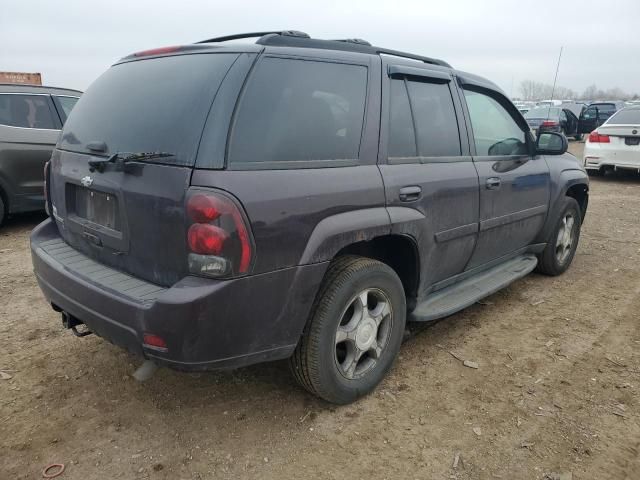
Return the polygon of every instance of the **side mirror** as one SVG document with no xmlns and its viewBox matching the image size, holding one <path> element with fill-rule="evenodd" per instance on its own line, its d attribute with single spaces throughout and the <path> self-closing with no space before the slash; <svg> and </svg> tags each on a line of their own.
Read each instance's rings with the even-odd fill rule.
<svg viewBox="0 0 640 480">
<path fill-rule="evenodd" d="M 560 133 L 550 132 L 540 132 L 537 138 L 536 145 L 536 153 L 543 155 L 560 155 L 565 153 L 568 149 L 568 141 L 564 135 Z"/>
</svg>

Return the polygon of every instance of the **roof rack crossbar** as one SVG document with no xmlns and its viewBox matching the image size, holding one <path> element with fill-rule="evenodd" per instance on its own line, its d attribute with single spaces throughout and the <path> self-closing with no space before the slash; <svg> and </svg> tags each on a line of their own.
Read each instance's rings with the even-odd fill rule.
<svg viewBox="0 0 640 480">
<path fill-rule="evenodd" d="M 196 42 L 197 43 L 216 43 L 229 41 L 234 40 L 249 38 L 263 37 L 267 35 L 274 35 L 292 36 L 306 38 L 310 38 L 308 34 L 301 32 L 293 30 L 286 31 L 275 31 L 253 32 L 236 34 L 212 38 Z"/>
</svg>

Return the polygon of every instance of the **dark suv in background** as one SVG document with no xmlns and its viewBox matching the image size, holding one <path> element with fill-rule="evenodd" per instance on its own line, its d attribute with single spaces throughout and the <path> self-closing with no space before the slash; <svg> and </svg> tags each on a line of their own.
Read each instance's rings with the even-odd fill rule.
<svg viewBox="0 0 640 480">
<path fill-rule="evenodd" d="M 535 140 L 521 114 L 498 87 L 486 79 L 453 69 L 444 61 L 372 46 L 363 40 L 316 40 L 301 32 L 268 32 L 210 39 L 199 44 L 143 51 L 123 58 L 97 80 L 81 98 L 65 126 L 47 169 L 48 209 L 52 216 L 32 231 L 31 246 L 36 277 L 46 297 L 74 332 L 83 322 L 89 330 L 155 363 L 186 370 L 234 367 L 288 357 L 296 380 L 311 392 L 331 402 L 347 403 L 369 392 L 381 381 L 397 356 L 407 321 L 430 321 L 450 315 L 535 270 L 555 276 L 566 270 L 573 259 L 588 201 L 588 178 L 582 166 L 567 151 L 564 135 L 544 132 Z M 228 40 L 259 36 L 255 44 L 224 44 Z"/>
<path fill-rule="evenodd" d="M 26 85 L 0 84 L 0 225 L 6 215 L 43 209 L 44 202 L 43 191 L 43 171 L 45 163 L 49 160 L 63 124 L 82 92 L 60 88 Z"/>
</svg>

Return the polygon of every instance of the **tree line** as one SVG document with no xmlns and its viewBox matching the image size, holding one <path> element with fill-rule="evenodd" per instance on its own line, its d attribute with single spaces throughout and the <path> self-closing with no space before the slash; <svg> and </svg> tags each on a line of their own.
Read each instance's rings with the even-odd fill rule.
<svg viewBox="0 0 640 480">
<path fill-rule="evenodd" d="M 617 87 L 605 90 L 600 89 L 595 85 L 588 86 L 581 94 L 569 88 L 561 86 L 556 86 L 554 91 L 553 86 L 545 83 L 528 80 L 520 82 L 520 90 L 521 100 L 526 100 L 531 101 L 536 100 L 549 99 L 553 96 L 554 99 L 584 100 L 594 100 L 598 99 L 605 100 L 636 100 L 640 98 L 639 93 L 630 94 Z"/>
</svg>

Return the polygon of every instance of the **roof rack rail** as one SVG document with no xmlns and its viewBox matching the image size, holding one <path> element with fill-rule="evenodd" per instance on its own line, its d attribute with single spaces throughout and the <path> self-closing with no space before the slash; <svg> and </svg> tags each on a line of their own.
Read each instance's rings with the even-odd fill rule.
<svg viewBox="0 0 640 480">
<path fill-rule="evenodd" d="M 282 31 L 275 31 L 244 33 L 213 38 L 197 42 L 198 43 L 215 43 L 247 38 L 254 38 L 259 37 L 255 43 L 260 45 L 296 47 L 346 51 L 356 52 L 377 55 L 382 54 L 415 60 L 430 64 L 451 68 L 451 65 L 442 60 L 432 58 L 395 50 L 372 46 L 368 41 L 356 38 L 350 39 L 325 40 L 312 38 L 306 33 L 294 30 L 286 30 Z"/>
<path fill-rule="evenodd" d="M 303 32 L 292 30 L 287 30 L 285 31 L 273 31 L 257 32 L 243 33 L 217 37 L 196 42 L 197 43 L 215 43 L 241 39 L 250 38 L 263 37 L 267 35 L 277 35 L 294 37 L 305 38 L 310 38 L 310 36 Z"/>
</svg>

